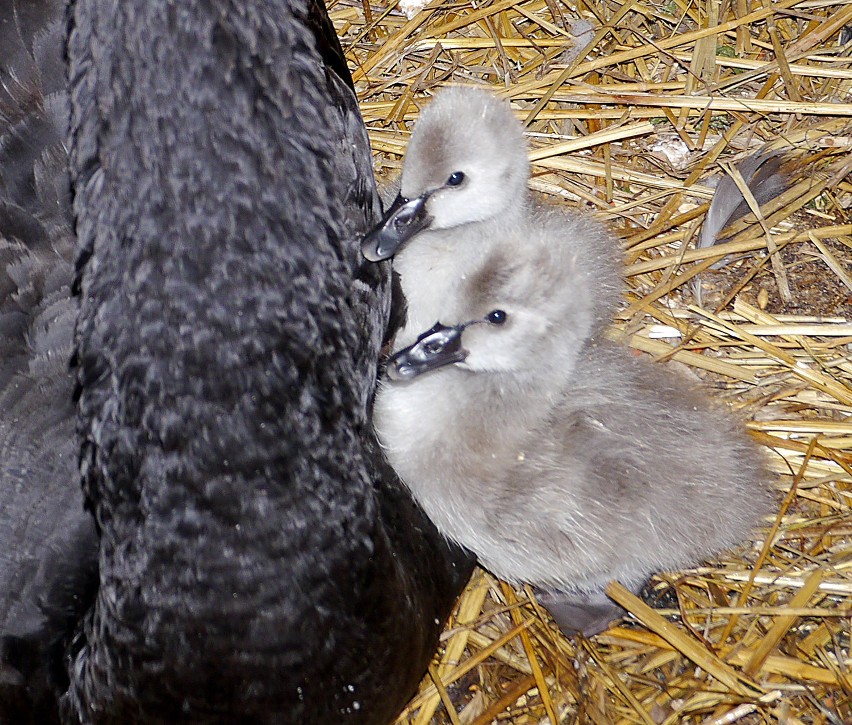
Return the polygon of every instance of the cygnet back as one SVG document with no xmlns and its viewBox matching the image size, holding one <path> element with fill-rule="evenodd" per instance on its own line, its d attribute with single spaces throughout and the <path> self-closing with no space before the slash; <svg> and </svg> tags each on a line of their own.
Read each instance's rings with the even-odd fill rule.
<svg viewBox="0 0 852 725">
<path fill-rule="evenodd" d="M 482 561 L 510 578 L 553 588 L 591 590 L 603 588 L 611 578 L 635 589 L 654 571 L 693 565 L 747 538 L 772 503 L 762 454 L 743 431 L 741 423 L 670 370 L 632 356 L 627 350 L 602 338 L 585 349 L 568 384 L 543 424 L 521 443 L 516 463 L 500 482 L 498 495 L 491 486 L 483 498 L 494 539 L 508 537 L 533 542 L 527 550 L 511 547 L 496 549 Z"/>
</svg>

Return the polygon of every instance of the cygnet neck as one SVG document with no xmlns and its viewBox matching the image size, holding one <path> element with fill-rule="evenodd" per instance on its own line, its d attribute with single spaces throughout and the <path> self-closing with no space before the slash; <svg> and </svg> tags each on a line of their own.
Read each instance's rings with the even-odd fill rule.
<svg viewBox="0 0 852 725">
<path fill-rule="evenodd" d="M 459 296 L 459 285 L 487 259 L 499 242 L 505 242 L 507 236 L 516 236 L 520 245 L 523 240 L 522 232 L 529 207 L 528 193 L 520 203 L 499 216 L 446 229 L 423 231 L 403 247 L 394 257 L 394 268 L 400 276 L 401 286 L 407 302 L 407 319 L 397 336 L 394 349 L 398 350 L 414 342 L 418 335 L 438 322 L 453 323 L 461 319 L 464 301 Z"/>
<path fill-rule="evenodd" d="M 525 456 L 531 431 L 539 429 L 551 415 L 555 397 L 548 385 L 537 385 L 535 378 L 527 379 L 504 373 L 476 373 L 457 366 L 423 376 L 407 384 L 384 383 L 386 392 L 377 398 L 376 423 L 382 444 L 389 449 L 391 459 L 404 480 L 413 481 L 422 477 L 422 470 L 433 470 L 435 474 L 431 485 L 443 490 L 445 496 L 464 489 L 458 481 L 498 480 L 510 466 Z M 412 411 L 419 411 L 418 416 L 412 416 Z"/>
</svg>

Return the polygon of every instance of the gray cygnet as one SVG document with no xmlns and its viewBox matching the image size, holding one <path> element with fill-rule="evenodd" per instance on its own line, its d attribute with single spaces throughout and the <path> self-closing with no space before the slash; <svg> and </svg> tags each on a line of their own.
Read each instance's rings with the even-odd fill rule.
<svg viewBox="0 0 852 725">
<path fill-rule="evenodd" d="M 527 189 L 530 167 L 521 123 L 514 116 L 508 104 L 482 89 L 450 86 L 438 92 L 420 116 L 405 154 L 399 194 L 381 221 L 363 240 L 362 251 L 367 260 L 376 261 L 392 257 L 407 304 L 407 319 L 396 337 L 396 348 L 408 345 L 441 315 L 448 319 L 459 318 L 450 306 L 455 285 L 492 253 L 494 245 L 509 241 L 523 259 L 531 238 L 542 240 L 574 257 L 577 277 L 590 280 L 588 335 L 609 323 L 621 297 L 621 246 L 616 236 L 592 216 L 545 202 Z"/>
<path fill-rule="evenodd" d="M 745 539 L 770 507 L 769 479 L 761 452 L 745 433 L 740 422 L 672 371 L 633 356 L 628 350 L 597 335 L 590 339 L 577 332 L 578 307 L 589 294 L 571 254 L 541 238 L 532 240 L 521 255 L 512 243 L 495 245 L 479 267 L 456 281 L 448 315 L 438 311 L 439 323 L 390 359 L 375 402 L 374 425 L 390 462 L 442 533 L 475 552 L 484 566 L 506 581 L 531 583 L 544 591 L 544 601 L 564 630 L 595 634 L 620 612 L 603 591 L 613 578 L 635 591 L 657 570 L 689 567 Z"/>
</svg>

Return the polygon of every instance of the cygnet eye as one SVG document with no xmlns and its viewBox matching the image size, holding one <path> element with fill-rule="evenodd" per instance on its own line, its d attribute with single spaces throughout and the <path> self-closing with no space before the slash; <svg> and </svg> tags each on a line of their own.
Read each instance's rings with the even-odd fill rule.
<svg viewBox="0 0 852 725">
<path fill-rule="evenodd" d="M 485 320 L 491 324 L 498 325 L 504 324 L 507 318 L 507 313 L 502 310 L 498 309 L 492 311 L 486 315 Z"/>
<path fill-rule="evenodd" d="M 446 185 L 451 187 L 458 186 L 463 182 L 465 178 L 465 174 L 460 171 L 455 171 L 449 176 L 447 180 Z"/>
</svg>

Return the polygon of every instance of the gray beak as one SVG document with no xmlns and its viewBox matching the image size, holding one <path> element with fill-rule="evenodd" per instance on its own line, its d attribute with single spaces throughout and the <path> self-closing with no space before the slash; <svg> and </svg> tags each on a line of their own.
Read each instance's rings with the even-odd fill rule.
<svg viewBox="0 0 852 725">
<path fill-rule="evenodd" d="M 425 206 L 429 196 L 428 193 L 414 199 L 407 199 L 399 194 L 387 212 L 382 221 L 365 236 L 361 245 L 362 254 L 368 261 L 376 262 L 391 258 L 402 244 L 429 225 L 431 219 L 426 212 Z"/>
<path fill-rule="evenodd" d="M 387 362 L 387 375 L 390 380 L 397 382 L 409 381 L 426 372 L 447 365 L 464 361 L 468 352 L 462 348 L 461 337 L 466 324 L 450 327 L 437 323 L 431 329 L 419 336 L 415 343 L 395 353 Z"/>
</svg>

